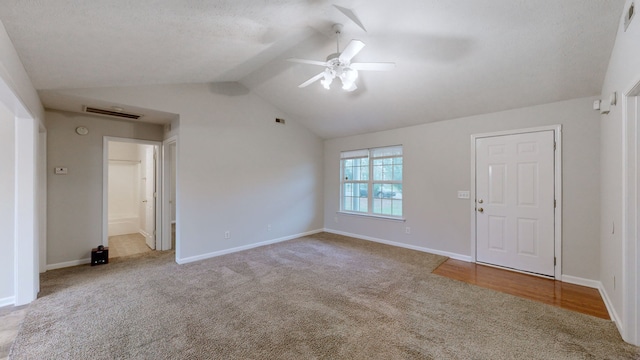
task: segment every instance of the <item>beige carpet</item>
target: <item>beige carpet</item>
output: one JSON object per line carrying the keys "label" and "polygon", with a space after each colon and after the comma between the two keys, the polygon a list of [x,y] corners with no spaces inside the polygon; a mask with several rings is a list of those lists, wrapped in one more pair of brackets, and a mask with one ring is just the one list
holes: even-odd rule
{"label": "beige carpet", "polygon": [[443,257],[323,233],[316,235],[184,265],[175,265],[172,252],[150,252],[133,261],[122,261],[102,266],[61,269],[43,274],[41,297],[32,304],[11,351],[10,359],[389,359],[640,359],[640,349],[623,343],[612,322],[496,292],[431,274]]}
{"label": "beige carpet", "polygon": [[146,243],[145,237],[139,233],[133,233],[135,234],[118,235],[109,237],[109,259],[139,254],[153,251]]}

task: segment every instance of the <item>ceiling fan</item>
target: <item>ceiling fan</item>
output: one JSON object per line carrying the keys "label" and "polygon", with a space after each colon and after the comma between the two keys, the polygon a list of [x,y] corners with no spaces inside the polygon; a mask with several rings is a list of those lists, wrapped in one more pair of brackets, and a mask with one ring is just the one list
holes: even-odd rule
{"label": "ceiling fan", "polygon": [[347,46],[340,53],[339,44],[339,39],[343,26],[340,24],[334,24],[332,28],[337,37],[337,52],[329,55],[325,61],[319,61],[291,58],[286,60],[293,62],[313,65],[324,66],[324,70],[298,86],[300,88],[305,87],[321,79],[321,83],[325,89],[330,89],[331,84],[335,78],[340,78],[343,90],[349,91],[353,91],[357,89],[355,81],[358,77],[358,70],[369,71],[388,71],[395,68],[395,63],[351,63],[352,58],[354,57],[364,48],[365,44],[359,40],[351,40]]}

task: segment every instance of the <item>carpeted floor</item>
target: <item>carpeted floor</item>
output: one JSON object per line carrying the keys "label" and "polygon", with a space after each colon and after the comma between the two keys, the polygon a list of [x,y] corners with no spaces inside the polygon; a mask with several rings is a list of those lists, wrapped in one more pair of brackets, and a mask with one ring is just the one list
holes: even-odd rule
{"label": "carpeted floor", "polygon": [[152,249],[147,246],[145,237],[139,233],[130,234],[110,236],[108,240],[109,246],[109,259],[133,255],[153,251]]}
{"label": "carpeted floor", "polygon": [[134,260],[93,267],[86,266],[51,271],[43,274],[41,298],[32,303],[11,352],[12,359],[399,359],[640,359],[640,349],[623,342],[612,322],[500,293],[431,274],[444,257],[323,233],[185,265],[175,265],[172,252],[152,252]]}

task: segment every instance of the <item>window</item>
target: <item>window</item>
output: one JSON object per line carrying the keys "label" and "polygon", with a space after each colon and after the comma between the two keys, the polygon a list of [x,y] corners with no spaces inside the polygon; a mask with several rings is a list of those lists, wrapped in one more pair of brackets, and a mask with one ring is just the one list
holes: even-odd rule
{"label": "window", "polygon": [[396,146],[341,152],[341,211],[381,216],[402,217],[403,213],[402,206],[403,154],[401,145]]}

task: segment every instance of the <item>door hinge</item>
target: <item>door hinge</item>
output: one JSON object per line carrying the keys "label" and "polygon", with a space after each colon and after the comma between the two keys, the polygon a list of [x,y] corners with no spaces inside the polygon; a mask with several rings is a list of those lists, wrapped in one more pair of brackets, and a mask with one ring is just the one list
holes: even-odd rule
{"label": "door hinge", "polygon": [[558,258],[554,257],[554,266],[558,265],[557,264],[557,259]]}
{"label": "door hinge", "polygon": [[556,142],[554,140],[554,152],[556,150],[557,146]]}
{"label": "door hinge", "polygon": [[553,206],[554,204],[554,208],[557,208],[557,200],[554,199]]}

